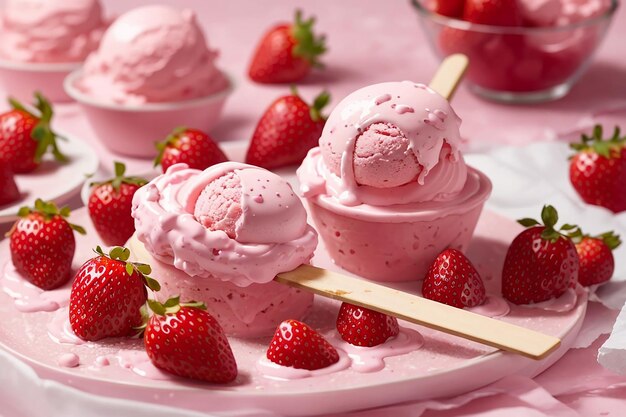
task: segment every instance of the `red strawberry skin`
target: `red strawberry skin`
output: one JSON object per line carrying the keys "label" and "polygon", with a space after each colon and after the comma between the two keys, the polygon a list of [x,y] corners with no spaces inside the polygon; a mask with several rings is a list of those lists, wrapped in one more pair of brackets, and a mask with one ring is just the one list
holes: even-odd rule
{"label": "red strawberry skin", "polygon": [[574,243],[568,238],[560,237],[553,242],[549,240],[542,239],[541,234],[545,226],[537,226],[526,229],[515,238],[509,248],[505,260],[502,276],[502,288],[503,296],[508,300],[516,304],[527,304],[540,302],[560,296],[569,288],[575,287],[579,272],[579,260]]}
{"label": "red strawberry skin", "polygon": [[144,335],[146,351],[152,362],[156,367],[179,376],[215,383],[227,383],[236,379],[238,373],[236,362],[226,336],[217,321],[206,311],[191,307],[182,307],[178,312],[164,316],[153,315],[150,319]]}
{"label": "red strawberry skin", "polygon": [[126,263],[103,256],[99,256],[85,262],[76,274],[71,290],[69,312],[70,323],[73,331],[79,338],[89,341],[94,341],[109,337],[117,337],[128,336],[136,332],[135,328],[143,325],[143,318],[140,309],[145,305],[147,298],[147,292],[142,276],[135,270],[130,276],[126,270]]}
{"label": "red strawberry skin", "polygon": [[521,16],[516,0],[466,0],[462,19],[470,22],[480,24],[498,26],[519,26],[523,23]]}
{"label": "red strawberry skin", "polygon": [[160,159],[163,173],[172,165],[179,163],[186,163],[190,168],[203,170],[215,164],[228,161],[227,157],[214,141],[205,133],[196,129],[186,129],[174,133],[168,140]]}
{"label": "red strawberry skin", "polygon": [[440,253],[431,266],[423,282],[422,289],[423,297],[459,308],[472,307],[483,304],[486,299],[486,292],[483,281],[475,268],[463,253],[455,249],[447,249]]}
{"label": "red strawberry skin", "polygon": [[570,179],[573,186],[584,201],[589,204],[601,206],[618,213],[626,210],[626,148],[611,150],[608,158],[593,151],[583,151],[575,155],[570,161]]}
{"label": "red strawberry skin", "polygon": [[357,346],[373,347],[384,343],[390,338],[399,335],[399,326],[396,318],[362,307],[356,306],[345,302],[342,303],[336,323],[337,330],[343,339],[350,344]]}
{"label": "red strawberry skin", "polygon": [[19,200],[21,195],[16,183],[14,177],[13,173],[8,163],[0,161],[0,206],[15,202],[15,201]]}
{"label": "red strawberry skin", "polygon": [[259,166],[268,169],[272,169],[301,163],[309,150],[317,145],[325,123],[325,119],[312,120],[309,107],[298,95],[289,95],[280,98],[273,102],[269,108],[261,118],[254,132],[246,158],[246,163]]}
{"label": "red strawberry skin", "polygon": [[39,120],[26,112],[21,110],[12,110],[0,115],[0,162],[8,163],[12,169],[14,173],[27,173],[32,171],[39,165],[35,161],[35,155],[37,147],[37,143],[31,136],[33,129]]}
{"label": "red strawberry skin", "polygon": [[612,251],[604,242],[602,239],[589,237],[586,237],[580,242],[575,245],[580,261],[580,268],[578,280],[581,285],[587,286],[604,283],[612,278],[615,267],[615,263]]}
{"label": "red strawberry skin", "polygon": [[125,244],[135,231],[134,220],[131,215],[132,201],[134,194],[140,187],[134,184],[130,184],[122,183],[118,191],[114,191],[112,184],[104,184],[96,186],[92,190],[88,202],[88,210],[94,226],[104,243],[109,246]]}
{"label": "red strawberry skin", "polygon": [[281,24],[270,29],[263,37],[256,51],[249,69],[249,75],[252,80],[262,83],[289,83],[298,81],[307,76],[311,69],[311,64],[303,58],[293,56],[292,51],[296,45],[296,41],[292,34],[292,26],[289,24]]}
{"label": "red strawberry skin", "polygon": [[329,343],[318,333],[307,325],[296,320],[286,320],[279,325],[266,353],[267,358],[278,365],[300,369],[314,370],[324,368],[338,362],[339,356],[335,348]]}
{"label": "red strawberry skin", "polygon": [[432,0],[429,5],[429,9],[438,14],[446,16],[455,18],[459,18],[462,16],[465,4],[465,0]]}
{"label": "red strawberry skin", "polygon": [[17,270],[34,285],[45,290],[54,289],[66,283],[71,277],[71,265],[75,250],[75,240],[73,232],[68,222],[61,215],[56,215],[48,220],[40,213],[34,212],[18,220],[11,231],[10,240],[10,250],[13,263]]}

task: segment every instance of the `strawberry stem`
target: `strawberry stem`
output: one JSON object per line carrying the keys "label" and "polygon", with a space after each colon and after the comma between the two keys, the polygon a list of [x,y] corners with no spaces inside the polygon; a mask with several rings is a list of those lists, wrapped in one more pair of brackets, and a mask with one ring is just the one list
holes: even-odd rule
{"label": "strawberry stem", "polygon": [[131,253],[129,249],[121,246],[115,246],[110,249],[108,254],[104,252],[102,248],[98,245],[93,251],[100,256],[119,261],[124,263],[126,272],[129,276],[136,272],[136,273],[140,275],[144,282],[144,285],[149,289],[153,291],[159,291],[161,287],[158,281],[148,276],[152,271],[150,265],[142,263],[127,261],[130,257]]}
{"label": "strawberry stem", "polygon": [[582,231],[578,226],[570,224],[565,224],[558,229],[555,228],[556,225],[559,219],[557,210],[552,205],[544,205],[541,214],[542,223],[532,218],[523,218],[518,220],[518,223],[526,227],[540,226],[544,225],[544,229],[541,234],[542,239],[554,242],[560,238],[576,239],[582,236]]}
{"label": "strawberry stem", "polygon": [[316,19],[312,17],[307,20],[302,19],[302,10],[296,10],[295,17],[295,22],[292,26],[292,35],[296,42],[292,50],[292,55],[303,59],[310,63],[312,66],[319,67],[324,67],[317,58],[326,52],[325,40],[325,36],[316,36],[312,29]]}
{"label": "strawberry stem", "polygon": [[34,92],[35,102],[34,107],[40,114],[36,114],[26,108],[17,100],[13,98],[8,99],[9,103],[13,109],[24,112],[38,121],[31,133],[32,139],[36,141],[37,145],[34,158],[35,162],[39,163],[46,152],[50,150],[55,159],[60,162],[67,162],[68,158],[60,150],[56,141],[57,139],[66,140],[65,138],[60,136],[53,131],[50,126],[53,115],[53,110],[49,101],[39,92]]}
{"label": "strawberry stem", "polygon": [[140,187],[144,185],[149,181],[141,177],[129,176],[125,176],[126,166],[122,163],[114,160],[114,169],[115,177],[111,179],[105,181],[99,182],[94,182],[90,183],[90,186],[98,186],[107,184],[111,184],[115,192],[119,192],[119,190],[122,184],[127,184],[136,185]]}
{"label": "strawberry stem", "polygon": [[592,151],[607,158],[617,157],[616,151],[620,151],[626,142],[626,136],[621,137],[621,132],[619,126],[615,126],[612,136],[606,139],[603,139],[603,129],[601,125],[598,124],[594,126],[591,137],[586,134],[582,134],[581,141],[582,142],[570,144],[570,148],[579,152]]}
{"label": "strawberry stem", "polygon": [[[58,215],[65,219],[69,217],[71,213],[70,207],[64,206],[60,208],[53,202],[49,201],[45,201],[39,198],[35,202],[34,207],[23,206],[17,212],[18,217],[24,218],[33,213],[38,213],[42,215],[45,221],[49,221]],[[81,226],[68,222],[71,229],[85,236],[86,232],[85,229]]]}
{"label": "strawberry stem", "polygon": [[201,302],[191,301],[183,303],[180,303],[180,296],[176,296],[169,299],[164,303],[161,303],[155,300],[149,299],[147,300],[149,308],[157,315],[164,316],[170,314],[174,314],[178,312],[183,307],[197,308],[199,309],[206,310],[206,305]]}
{"label": "strawberry stem", "polygon": [[159,152],[157,156],[154,161],[154,167],[160,165],[165,151],[168,146],[176,146],[176,144],[179,139],[180,135],[184,134],[188,129],[186,126],[180,126],[173,129],[171,133],[162,141],[155,143],[155,146]]}

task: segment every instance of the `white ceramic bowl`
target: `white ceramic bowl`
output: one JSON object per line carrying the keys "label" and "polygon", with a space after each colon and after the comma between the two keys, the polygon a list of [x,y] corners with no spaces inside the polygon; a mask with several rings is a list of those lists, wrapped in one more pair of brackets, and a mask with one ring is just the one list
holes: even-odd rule
{"label": "white ceramic bowl", "polygon": [[68,102],[72,100],[65,92],[63,85],[65,77],[73,71],[80,67],[82,63],[43,63],[21,62],[4,60],[0,60],[0,82],[5,90],[9,95],[18,99],[26,103],[31,103],[34,91],[39,91],[52,102]]}
{"label": "white ceramic bowl", "polygon": [[101,101],[82,92],[74,85],[82,74],[83,70],[79,69],[69,74],[65,79],[64,84],[66,93],[81,105],[89,122],[101,142],[112,151],[119,154],[138,157],[155,157],[157,153],[155,142],[162,140],[175,128],[179,126],[188,126],[208,132],[220,118],[223,106],[228,96],[233,90],[233,82],[229,77],[229,86],[224,90],[208,96],[186,101],[159,103],[147,103],[140,105],[124,105]]}

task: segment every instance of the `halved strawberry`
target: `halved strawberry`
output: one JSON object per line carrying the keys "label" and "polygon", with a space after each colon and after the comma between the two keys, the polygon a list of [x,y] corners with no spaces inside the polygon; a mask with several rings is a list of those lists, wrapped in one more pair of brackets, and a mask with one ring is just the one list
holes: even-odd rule
{"label": "halved strawberry", "polygon": [[146,264],[128,262],[131,252],[125,247],[113,247],[107,255],[98,245],[95,250],[97,256],[84,263],[76,275],[71,289],[69,311],[69,317],[72,330],[79,338],[89,341],[94,341],[109,337],[131,336],[140,333],[144,322],[144,315],[142,311],[147,299],[147,288],[157,292],[160,288],[158,282],[148,276],[151,272],[151,267]]}
{"label": "halved strawberry", "polygon": [[338,362],[339,356],[335,348],[329,343],[317,332],[307,325],[296,320],[285,320],[278,327],[266,353],[267,358],[271,361],[282,366],[304,369],[313,370],[324,368]]}
{"label": "halved strawberry", "polygon": [[236,362],[227,338],[218,322],[207,312],[205,304],[194,302],[180,303],[179,298],[175,297],[168,300],[162,304],[156,301],[148,300],[149,305],[154,314],[149,321],[144,334],[144,341],[147,353],[153,364],[157,367],[171,373],[183,377],[218,383],[227,383],[233,381],[237,376],[238,371]]}
{"label": "halved strawberry", "polygon": [[422,292],[424,297],[429,299],[460,308],[477,306],[483,304],[486,299],[486,291],[482,280],[475,268],[466,256],[458,250],[454,249],[447,249],[439,254],[431,266],[422,284]]}
{"label": "halved strawberry", "polygon": [[399,326],[396,318],[369,309],[344,302],[341,306],[337,319],[336,324],[337,329],[343,340],[353,345],[371,347],[385,343],[390,338],[399,335]]}

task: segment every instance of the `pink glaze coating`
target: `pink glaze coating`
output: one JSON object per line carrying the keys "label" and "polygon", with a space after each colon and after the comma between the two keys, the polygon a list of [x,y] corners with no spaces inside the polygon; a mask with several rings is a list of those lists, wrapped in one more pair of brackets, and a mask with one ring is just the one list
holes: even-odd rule
{"label": "pink glaze coating", "polygon": [[105,102],[132,105],[156,102],[175,102],[207,96],[226,89],[229,83],[227,79],[214,64],[218,53],[210,49],[192,11],[187,9],[181,10],[162,5],[150,5],[134,9],[120,16],[105,33],[97,50],[89,56],[85,63],[83,76],[75,84],[82,92]]}
{"label": "pink glaze coating", "polygon": [[[331,113],[319,141],[323,163],[317,169],[327,182],[327,192],[337,198],[342,204],[352,206],[360,204],[380,205],[403,204],[434,200],[447,201],[463,189],[467,175],[467,169],[458,149],[461,140],[459,130],[460,120],[446,100],[427,86],[407,81],[375,84],[356,91],[344,98]],[[389,180],[397,176],[402,179],[398,187],[381,186],[374,178]]]}
{"label": "pink glaze coating", "polygon": [[1,18],[2,24],[0,47],[0,57],[11,61],[45,63],[78,63],[83,61],[88,54],[95,50],[106,27],[106,23],[103,16],[100,0],[6,0]]}
{"label": "pink glaze coating", "polygon": [[[190,276],[213,281],[227,281],[243,288],[254,283],[263,283],[271,282],[278,272],[290,271],[310,260],[317,245],[317,232],[306,223],[306,213],[304,207],[287,182],[275,174],[261,168],[238,163],[228,162],[212,166],[204,171],[189,169],[183,164],[175,165],[143,187],[134,195],[132,215],[135,219],[137,238],[143,243],[150,254],[162,262],[172,265]],[[202,191],[213,181],[230,172],[235,172],[241,181],[243,192],[241,199],[242,215],[236,230],[237,240],[231,238],[223,231],[206,229],[193,214]],[[257,199],[260,194],[264,197],[262,203]]]}

